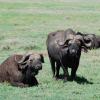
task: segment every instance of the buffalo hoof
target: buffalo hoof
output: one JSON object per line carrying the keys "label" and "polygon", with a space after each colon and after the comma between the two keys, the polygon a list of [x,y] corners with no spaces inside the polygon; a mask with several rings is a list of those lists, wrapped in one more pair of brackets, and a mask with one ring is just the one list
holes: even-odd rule
{"label": "buffalo hoof", "polygon": [[70,79],[69,81],[74,81],[74,79]]}
{"label": "buffalo hoof", "polygon": [[67,78],[64,78],[64,83],[66,83],[67,82]]}
{"label": "buffalo hoof", "polygon": [[70,79],[69,77],[69,81],[74,81],[74,78],[72,76]]}
{"label": "buffalo hoof", "polygon": [[54,76],[52,77],[56,80],[60,79],[58,77]]}
{"label": "buffalo hoof", "polygon": [[56,75],[55,78],[57,81],[59,79],[59,75]]}
{"label": "buffalo hoof", "polygon": [[57,77],[55,77],[56,82],[58,80],[60,79]]}
{"label": "buffalo hoof", "polygon": [[68,80],[64,80],[63,83],[66,83],[67,81]]}

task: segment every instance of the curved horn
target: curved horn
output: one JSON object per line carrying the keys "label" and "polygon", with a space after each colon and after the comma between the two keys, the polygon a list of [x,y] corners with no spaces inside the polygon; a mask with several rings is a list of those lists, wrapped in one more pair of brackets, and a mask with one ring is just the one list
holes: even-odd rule
{"label": "curved horn", "polygon": [[92,43],[90,41],[89,43],[85,43],[85,46],[89,48],[93,47],[92,46]]}
{"label": "curved horn", "polygon": [[65,43],[62,42],[58,40],[58,41],[55,42],[60,46],[63,46]]}
{"label": "curved horn", "polygon": [[27,54],[23,56],[20,61],[17,61],[18,64],[22,64],[26,63],[26,61],[29,57],[31,55]]}
{"label": "curved horn", "polygon": [[24,62],[25,58],[25,57],[24,55],[20,61],[18,61],[18,64],[22,64]]}
{"label": "curved horn", "polygon": [[16,55],[14,58],[15,62],[19,63],[18,62],[16,58]]}
{"label": "curved horn", "polygon": [[61,47],[62,48],[67,47],[68,46],[66,42],[66,40],[64,43],[58,40],[57,42],[56,40],[57,45]]}

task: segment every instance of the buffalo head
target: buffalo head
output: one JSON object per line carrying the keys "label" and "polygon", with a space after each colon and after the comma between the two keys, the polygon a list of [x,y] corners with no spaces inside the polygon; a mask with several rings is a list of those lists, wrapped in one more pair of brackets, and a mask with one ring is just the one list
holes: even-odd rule
{"label": "buffalo head", "polygon": [[83,36],[85,42],[88,49],[92,49],[93,48],[98,47],[98,45],[97,38],[95,34],[87,33],[84,34],[80,32],[77,32],[77,34],[79,34]]}
{"label": "buffalo head", "polygon": [[67,36],[66,41],[63,42],[65,43],[63,43],[59,41],[56,43],[63,49],[67,48],[66,49],[66,52],[71,56],[78,56],[76,55],[82,51],[80,50],[84,49],[85,52],[87,52],[89,44],[87,42],[81,34],[73,34],[75,35],[71,35]]}
{"label": "buffalo head", "polygon": [[42,68],[42,63],[44,63],[44,58],[42,54],[27,54],[23,56],[20,61],[17,61],[15,57],[15,59],[19,66],[19,69],[23,71],[29,69],[31,70],[29,71],[33,74],[31,75],[37,75],[39,70],[43,69]]}

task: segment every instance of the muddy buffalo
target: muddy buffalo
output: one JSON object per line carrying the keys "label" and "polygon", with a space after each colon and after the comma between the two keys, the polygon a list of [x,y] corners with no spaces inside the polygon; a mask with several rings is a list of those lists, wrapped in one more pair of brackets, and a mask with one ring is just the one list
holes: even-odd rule
{"label": "muddy buffalo", "polygon": [[37,80],[35,77],[35,75],[37,75],[40,69],[41,71],[42,67],[42,64],[44,61],[43,55],[41,54],[27,53],[29,54],[21,55],[16,54],[9,57],[0,65],[0,82],[8,82],[12,85],[14,86],[25,87],[36,85],[38,85],[38,81]]}
{"label": "muddy buffalo", "polygon": [[65,30],[61,30],[54,32],[48,34],[48,37],[46,42],[47,48],[48,53],[50,61],[53,74],[53,77],[57,78],[55,79],[59,78],[59,74],[60,66],[62,67],[64,74],[64,81],[67,81],[68,73],[68,67],[71,68],[71,80],[74,80],[76,75],[76,72],[78,68],[81,54],[81,51],[83,48],[86,53],[88,49],[91,45],[90,42],[86,42],[84,39],[84,37],[80,34],[75,33],[72,29],[66,29],[68,30],[63,31]]}

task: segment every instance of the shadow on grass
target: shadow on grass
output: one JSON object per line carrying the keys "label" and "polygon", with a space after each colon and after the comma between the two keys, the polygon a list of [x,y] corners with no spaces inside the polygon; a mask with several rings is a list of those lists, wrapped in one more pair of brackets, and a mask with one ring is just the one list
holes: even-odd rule
{"label": "shadow on grass", "polygon": [[94,83],[87,80],[87,79],[82,76],[83,77],[77,76],[76,76],[75,80],[73,81],[75,81],[79,84],[92,84]]}
{"label": "shadow on grass", "polygon": [[[92,84],[94,83],[87,80],[87,79],[82,76],[83,77],[77,76],[75,76],[77,77],[73,80],[79,84]],[[64,75],[60,74],[62,75],[59,75],[59,79],[64,79]],[[68,76],[68,81],[72,81],[70,76],[69,78]]]}

